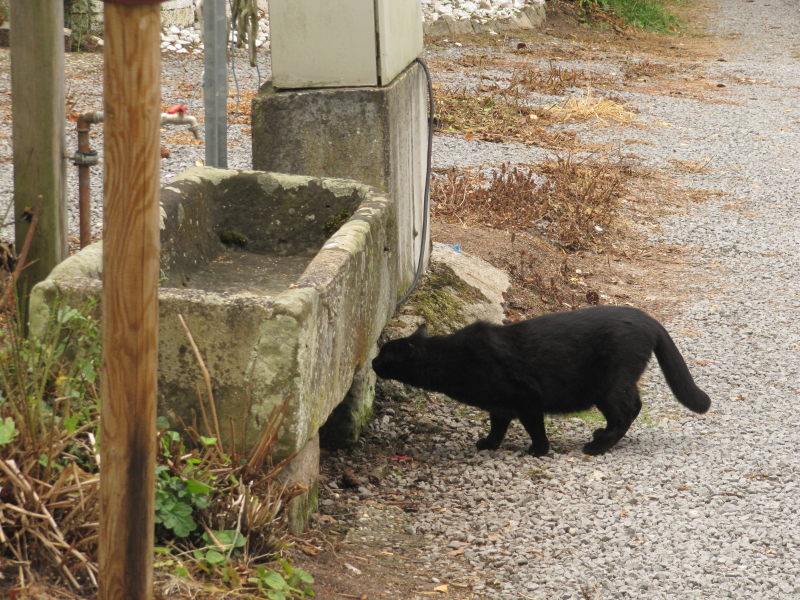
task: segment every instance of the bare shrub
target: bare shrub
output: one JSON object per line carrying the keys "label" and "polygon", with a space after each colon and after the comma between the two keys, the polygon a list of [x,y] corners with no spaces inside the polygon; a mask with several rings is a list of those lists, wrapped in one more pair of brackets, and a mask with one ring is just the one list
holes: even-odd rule
{"label": "bare shrub", "polygon": [[503,165],[486,176],[474,176],[452,169],[435,180],[432,186],[432,197],[435,203],[434,217],[443,221],[485,226],[512,231],[525,231],[539,234],[568,250],[576,250],[602,246],[609,229],[613,225],[616,203],[623,190],[625,169],[608,162],[577,161],[570,155],[533,168]]}

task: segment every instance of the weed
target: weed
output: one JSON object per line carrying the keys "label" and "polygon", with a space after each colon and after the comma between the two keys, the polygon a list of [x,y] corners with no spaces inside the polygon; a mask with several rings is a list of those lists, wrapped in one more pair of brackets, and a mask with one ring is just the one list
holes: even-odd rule
{"label": "weed", "polygon": [[[99,500],[99,394],[98,375],[101,358],[101,343],[94,302],[78,308],[56,305],[47,328],[39,337],[24,338],[12,312],[6,312],[0,326],[0,565],[17,564],[17,585],[23,587],[36,575],[60,580],[80,594],[97,586],[97,535]],[[246,574],[277,555],[284,525],[282,515],[287,502],[305,489],[299,485],[279,482],[277,476],[286,462],[272,465],[267,455],[288,407],[284,403],[270,416],[261,439],[249,456],[227,455],[217,437],[203,435],[187,426],[182,435],[160,423],[155,502],[158,564],[179,576],[221,579],[228,589],[260,594],[260,588],[246,581]],[[293,572],[284,567],[286,578]],[[292,583],[292,589],[305,590]]]}
{"label": "weed", "polygon": [[269,600],[283,600],[311,598],[315,595],[310,586],[314,581],[310,574],[300,568],[292,567],[285,559],[278,562],[284,573],[268,570],[263,567],[258,568],[255,577],[249,578],[249,582],[254,584],[263,591]]}
{"label": "weed", "polygon": [[559,269],[548,274],[542,272],[542,266],[524,248],[512,253],[493,257],[493,263],[501,265],[509,274],[513,285],[506,294],[504,306],[510,322],[516,321],[538,315],[544,312],[555,312],[567,309],[574,309],[581,305],[581,298],[571,288],[566,276],[567,262],[566,257]]}
{"label": "weed", "polygon": [[530,168],[502,166],[492,171],[489,177],[471,177],[453,169],[433,182],[432,193],[435,203],[433,215],[443,221],[485,226],[512,231],[525,231],[542,235],[567,250],[574,250],[600,246],[613,222],[616,203],[623,190],[623,171],[607,162],[576,161],[571,155],[540,166],[538,171]]}
{"label": "weed", "polygon": [[659,33],[676,33],[679,28],[678,19],[668,11],[663,0],[606,0],[612,12],[624,19],[627,24],[633,27],[647,31]]}
{"label": "weed", "polygon": [[0,515],[0,538],[4,543],[2,553],[27,569],[57,574],[77,590],[96,583],[97,568],[95,564],[98,480],[98,451],[96,440],[99,423],[98,369],[100,360],[99,326],[91,314],[94,305],[90,303],[80,309],[58,306],[54,309],[49,326],[41,337],[34,339],[24,338],[12,314],[6,314],[0,332],[0,417],[4,434],[0,434],[0,496],[4,508]]}
{"label": "weed", "polygon": [[605,424],[605,418],[595,407],[569,415],[579,419],[590,425]]}
{"label": "weed", "polygon": [[[173,474],[170,461],[176,457],[172,446],[179,445],[178,457],[184,454],[185,450],[179,432],[164,429],[159,437],[162,450],[162,460],[167,464],[160,464],[156,466],[155,520],[157,528],[157,539],[162,541],[175,537],[184,539],[198,528],[193,513],[197,510],[206,510],[209,505],[209,496],[213,490],[214,478],[201,466],[202,460],[197,457],[186,458],[180,474]],[[208,438],[208,446],[216,443],[216,438]],[[208,479],[207,483],[199,479]]]}
{"label": "weed", "polygon": [[352,215],[352,211],[346,208],[343,208],[323,224],[323,231],[325,235],[329,237],[337,231],[349,220]]}

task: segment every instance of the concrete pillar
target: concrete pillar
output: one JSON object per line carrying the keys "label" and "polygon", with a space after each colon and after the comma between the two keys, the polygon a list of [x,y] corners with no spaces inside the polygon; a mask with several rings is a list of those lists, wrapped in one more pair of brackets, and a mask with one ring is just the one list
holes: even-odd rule
{"label": "concrete pillar", "polygon": [[[393,235],[388,237],[397,240],[396,247],[386,248],[398,274],[398,300],[411,285],[421,252],[429,253],[430,238],[422,239],[423,223],[429,217],[424,205],[427,153],[428,109],[427,84],[423,68],[414,61],[387,86],[377,86],[290,90],[277,90],[268,81],[253,100],[252,121],[253,167],[260,170],[353,179],[386,190],[394,204]],[[371,413],[374,396],[374,375],[369,364],[365,364],[354,373],[351,390],[321,432],[323,446],[337,447],[353,443]]]}

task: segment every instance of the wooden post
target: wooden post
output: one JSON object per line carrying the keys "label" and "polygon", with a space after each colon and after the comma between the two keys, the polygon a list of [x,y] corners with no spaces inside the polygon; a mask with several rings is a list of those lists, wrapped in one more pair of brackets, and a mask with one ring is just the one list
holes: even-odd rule
{"label": "wooden post", "polygon": [[155,428],[156,407],[159,249],[160,87],[160,12],[157,0],[105,0],[104,97],[105,125],[103,267],[103,354],[101,422],[101,462],[99,555],[101,600],[151,600],[153,583]]}
{"label": "wooden post", "polygon": [[12,86],[15,237],[19,252],[30,226],[30,215],[41,197],[40,217],[28,254],[29,267],[24,270],[16,283],[20,322],[24,326],[27,322],[29,292],[34,285],[45,278],[54,267],[65,258],[67,253],[65,188],[66,166],[65,150],[66,146],[64,84],[63,0],[12,0],[10,5],[11,37],[11,70]]}

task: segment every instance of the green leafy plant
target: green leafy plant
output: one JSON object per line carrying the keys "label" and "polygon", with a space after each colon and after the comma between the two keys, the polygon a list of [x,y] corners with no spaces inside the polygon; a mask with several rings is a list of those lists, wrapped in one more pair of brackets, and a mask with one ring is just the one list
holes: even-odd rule
{"label": "green leafy plant", "polygon": [[284,573],[269,570],[262,566],[258,566],[255,577],[250,577],[249,581],[257,586],[266,596],[270,600],[306,599],[314,597],[314,593],[310,585],[314,583],[313,577],[309,573],[297,567],[293,567],[287,560],[280,560],[279,563]]}
{"label": "green leafy plant", "polygon": [[[211,494],[214,490],[215,478],[203,464],[203,459],[197,456],[187,455],[187,450],[179,433],[172,430],[163,430],[160,436],[162,463],[156,466],[155,520],[158,538],[162,541],[171,537],[185,538],[197,530],[198,526],[194,516],[195,512],[208,509]],[[216,438],[204,438],[209,446],[216,443]]]}
{"label": "green leafy plant", "polygon": [[246,543],[244,536],[235,530],[221,530],[217,531],[210,531],[203,534],[202,539],[208,545],[194,551],[193,555],[195,559],[203,562],[213,567],[221,566],[238,550],[244,547]]}
{"label": "green leafy plant", "polygon": [[[0,514],[0,559],[21,565],[21,581],[40,576],[55,576],[76,592],[83,593],[97,585],[97,533],[99,505],[99,368],[102,358],[100,328],[95,316],[96,302],[76,308],[58,304],[52,311],[46,328],[27,338],[7,305],[0,321],[0,487],[4,509]],[[264,428],[262,438],[250,455],[226,454],[217,435],[203,435],[183,424],[180,435],[163,417],[159,422],[155,501],[158,566],[171,577],[202,578],[203,585],[216,586],[221,583],[240,598],[267,593],[246,578],[257,573],[255,564],[279,556],[284,524],[282,515],[289,500],[305,490],[302,485],[279,482],[277,476],[285,462],[273,466],[268,457],[288,406],[287,402],[274,411]],[[287,566],[282,573],[290,587],[308,596],[306,575]]]}
{"label": "green leafy plant", "polygon": [[16,429],[14,421],[12,417],[5,417],[0,423],[0,446],[11,443],[18,434],[19,433]]}
{"label": "green leafy plant", "polygon": [[[202,435],[190,426],[183,426],[182,434],[171,428],[165,418],[159,418],[158,461],[156,468],[156,534],[162,556],[158,564],[173,576],[202,580],[207,584],[224,584],[226,589],[240,593],[265,595],[266,592],[246,579],[257,572],[254,563],[278,555],[283,524],[281,516],[288,500],[303,490],[302,486],[281,484],[275,477],[284,463],[273,466],[267,458],[267,452],[289,404],[285,404],[275,411],[265,427],[263,440],[246,459],[235,453],[228,455],[217,437]],[[290,564],[286,576],[293,572]]]}

